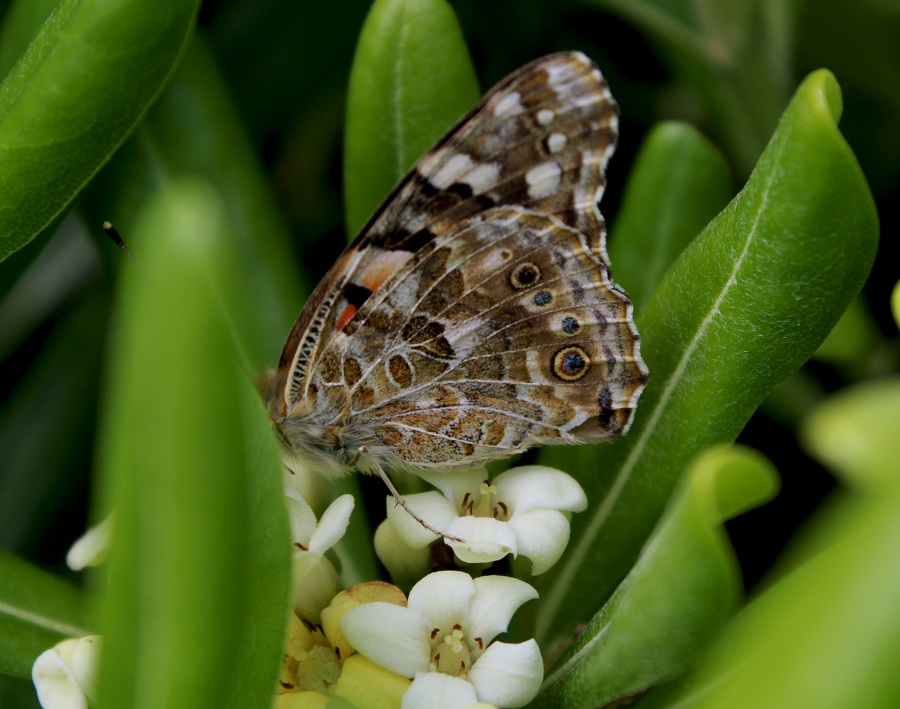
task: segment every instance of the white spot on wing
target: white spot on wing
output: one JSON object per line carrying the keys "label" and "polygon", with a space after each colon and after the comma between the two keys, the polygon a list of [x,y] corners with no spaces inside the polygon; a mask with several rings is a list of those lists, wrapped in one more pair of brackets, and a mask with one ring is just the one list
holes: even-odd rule
{"label": "white spot on wing", "polygon": [[500,164],[495,162],[480,164],[464,176],[466,177],[462,180],[472,188],[473,194],[478,195],[497,184],[501,170]]}
{"label": "white spot on wing", "polygon": [[548,125],[555,118],[555,114],[552,110],[548,109],[542,109],[537,113],[536,118],[538,122],[542,125]]}
{"label": "white spot on wing", "polygon": [[558,92],[557,84],[562,84],[566,83],[570,80],[572,71],[568,63],[561,64],[552,64],[546,67],[548,78],[548,84]]}
{"label": "white spot on wing", "polygon": [[494,107],[494,115],[498,117],[507,117],[516,115],[523,112],[523,108],[521,104],[521,96],[519,92],[510,92],[501,98]]}
{"label": "white spot on wing", "polygon": [[564,149],[567,142],[567,139],[565,135],[561,133],[552,133],[547,140],[547,146],[550,153],[555,154]]}
{"label": "white spot on wing", "polygon": [[444,189],[457,182],[459,177],[470,170],[474,166],[474,162],[467,154],[459,153],[454,155],[441,167],[427,178],[429,182],[438,189]]}
{"label": "white spot on wing", "polygon": [[530,170],[525,177],[528,186],[528,195],[535,199],[549,196],[556,192],[560,182],[561,176],[561,170],[559,164],[554,161],[549,161],[538,165]]}

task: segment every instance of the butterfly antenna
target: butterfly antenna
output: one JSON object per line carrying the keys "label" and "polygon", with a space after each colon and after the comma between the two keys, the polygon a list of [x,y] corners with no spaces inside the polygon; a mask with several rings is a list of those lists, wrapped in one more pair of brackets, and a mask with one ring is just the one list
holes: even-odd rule
{"label": "butterfly antenna", "polygon": [[[464,544],[465,540],[441,530],[431,525],[409,507],[405,499],[396,488],[386,472],[377,461],[373,459],[370,463],[376,473],[385,484],[397,503],[414,519],[423,527],[434,534],[449,540]],[[358,457],[367,452],[364,446],[358,450]]]}
{"label": "butterfly antenna", "polygon": [[130,260],[143,272],[143,269],[131,253],[127,247],[113,224],[109,221],[104,221],[102,227],[108,236],[120,249],[126,253]]}

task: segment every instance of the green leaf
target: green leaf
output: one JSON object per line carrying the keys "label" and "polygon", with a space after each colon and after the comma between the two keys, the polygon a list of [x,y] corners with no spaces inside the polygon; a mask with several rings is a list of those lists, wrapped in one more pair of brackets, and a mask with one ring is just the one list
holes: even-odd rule
{"label": "green leaf", "polygon": [[536,629],[539,640],[550,645],[594,610],[628,569],[659,515],[680,472],[697,451],[714,443],[732,441],[766,395],[809,357],[826,336],[863,283],[871,267],[877,244],[878,225],[872,198],[856,160],[836,128],[841,106],[839,86],[826,70],[812,73],[799,87],[765,153],[743,191],[682,254],[660,284],[638,321],[651,380],[640,402],[632,430],[624,439],[606,446],[584,446],[574,451],[574,462],[552,448],[542,451],[542,462],[578,472],[592,505],[589,512],[574,517],[572,543],[544,587]]}
{"label": "green leaf", "polygon": [[865,383],[830,396],[815,409],[802,424],[801,436],[811,454],[845,479],[849,486],[877,493],[889,489],[900,490],[900,478],[897,473],[900,459],[900,380],[897,376]]}
{"label": "green leaf", "polygon": [[190,34],[199,3],[195,0],[62,0],[0,87],[0,260],[23,246],[61,213],[131,131],[166,82]]}
{"label": "green leaf", "polygon": [[778,490],[778,475],[766,458],[750,448],[722,446],[704,450],[690,465],[684,480],[631,571],[602,610],[591,620],[547,677],[541,692],[535,701],[535,707],[596,707],[641,692],[660,682],[679,675],[696,663],[733,611],[741,595],[740,573],[733,551],[720,525],[727,519],[771,499]]}
{"label": "green leaf", "polygon": [[685,247],[727,203],[731,196],[728,166],[718,150],[689,124],[670,122],[660,124],[652,130],[644,141],[629,175],[621,206],[610,234],[609,254],[617,282],[624,287],[631,297],[636,312],[640,312],[664,273]]}
{"label": "green leaf", "polygon": [[844,498],[815,521],[816,538],[803,540],[817,549],[740,612],[720,642],[710,647],[708,662],[679,684],[649,695],[640,707],[676,707],[680,709],[816,707],[823,709],[894,706],[900,693],[900,677],[896,671],[896,659],[900,654],[900,613],[896,600],[900,594],[900,565],[895,560],[900,538],[900,498],[895,487],[887,493],[864,500]]}
{"label": "green leaf", "polygon": [[99,691],[102,707],[207,707],[264,705],[271,697],[279,667],[289,580],[289,541],[278,457],[262,406],[241,367],[224,306],[241,290],[241,265],[220,199],[206,182],[186,179],[172,182],[147,207],[134,226],[134,242],[141,245],[143,272],[132,268],[124,274],[113,342],[102,452],[102,489],[106,509],[115,509],[118,520],[109,562],[109,581],[100,611],[105,644]]}
{"label": "green leaf", "polygon": [[91,633],[87,626],[82,593],[73,585],[6,552],[0,550],[0,673],[29,679],[32,665],[37,656],[67,637],[82,637]]}
{"label": "green leaf", "polygon": [[419,157],[475,104],[479,96],[477,81],[460,28],[450,6],[443,0],[376,0],[361,33],[350,78],[345,139],[344,177],[347,231],[354,235]]}

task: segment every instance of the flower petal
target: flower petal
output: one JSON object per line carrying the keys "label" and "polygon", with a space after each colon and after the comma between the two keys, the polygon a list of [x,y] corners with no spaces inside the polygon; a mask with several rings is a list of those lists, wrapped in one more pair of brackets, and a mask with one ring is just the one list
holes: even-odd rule
{"label": "flower petal", "polygon": [[282,468],[282,479],[286,488],[291,487],[314,509],[324,509],[330,502],[332,498],[332,492],[329,480],[323,475],[301,464],[295,459],[290,462],[293,469],[286,466]]}
{"label": "flower petal", "polygon": [[72,570],[77,571],[103,563],[107,557],[110,548],[113,526],[113,515],[109,514],[102,522],[86,531],[72,546],[69,550],[66,559],[66,563]]}
{"label": "flower petal", "polygon": [[305,549],[309,549],[309,543],[316,529],[316,520],[315,515],[311,507],[297,490],[287,485],[284,489],[291,531],[291,543],[302,545]]}
{"label": "flower petal", "polygon": [[510,519],[509,524],[516,533],[519,553],[532,561],[532,575],[539,575],[554,565],[559,559],[566,547],[570,537],[570,522],[565,514],[556,510],[533,508],[525,512],[517,514]]}
{"label": "flower petal", "polygon": [[374,538],[375,551],[379,559],[388,571],[393,582],[401,587],[408,588],[428,573],[431,565],[431,553],[429,547],[414,548],[407,545],[396,532],[388,520],[384,520],[377,528]]}
{"label": "flower petal", "polygon": [[434,628],[448,630],[456,623],[464,623],[469,616],[469,606],[476,593],[476,587],[470,575],[459,571],[440,571],[428,575],[418,582],[408,593],[408,607],[417,611],[427,620],[429,632]]}
{"label": "flower petal", "polygon": [[350,517],[355,505],[354,497],[350,494],[345,494],[340,496],[332,502],[322,515],[309,542],[309,550],[322,554],[337,543],[343,536],[346,531]]}
{"label": "flower petal", "polygon": [[468,679],[475,687],[479,700],[503,707],[520,707],[529,703],[536,695],[543,680],[543,661],[536,641],[531,639],[523,643],[511,644],[496,642],[490,645],[483,654],[474,664],[468,675]]}
{"label": "flower petal", "polygon": [[467,492],[472,495],[476,495],[482,482],[490,478],[484,467],[466,470],[434,473],[417,471],[416,474],[439,490],[455,507],[461,503]]}
{"label": "flower petal", "polygon": [[[433,491],[403,496],[407,505],[420,517],[436,528],[443,530],[458,516],[455,506],[439,493]],[[387,508],[387,518],[397,534],[408,546],[415,548],[422,548],[433,542],[439,537],[424,527],[396,502],[394,498],[389,496],[386,500]]]}
{"label": "flower petal", "polygon": [[384,602],[370,602],[351,609],[344,614],[340,622],[343,634],[352,647],[376,664],[410,679],[418,672],[427,670],[430,658],[430,647],[428,636],[431,627],[427,620],[419,613],[411,609]]}
{"label": "flower petal", "polygon": [[84,690],[79,684],[70,667],[61,655],[60,648],[64,643],[68,643],[72,646],[62,648],[68,655],[78,640],[72,639],[64,641],[55,647],[42,653],[35,661],[32,668],[32,678],[40,704],[45,709],[87,709],[88,705]]}
{"label": "flower petal", "polygon": [[473,637],[481,637],[485,644],[489,643],[500,633],[506,630],[512,617],[522,604],[538,597],[537,591],[526,582],[511,577],[497,576],[484,576],[474,580],[475,595],[469,607],[466,629]]}
{"label": "flower petal", "polygon": [[492,483],[498,488],[498,497],[506,502],[515,515],[533,508],[544,508],[575,512],[580,512],[587,508],[587,496],[576,480],[564,472],[544,466],[533,465],[510,469],[498,476]]}
{"label": "flower petal", "polygon": [[470,682],[461,678],[437,672],[422,672],[416,674],[412,684],[403,697],[400,709],[465,709],[478,701],[476,690]]}
{"label": "flower petal", "polygon": [[355,707],[400,707],[403,696],[410,686],[410,680],[393,673],[377,665],[367,658],[358,653],[347,658],[343,664],[340,676],[332,690],[334,694],[347,700]]}
{"label": "flower petal", "polygon": [[392,603],[397,606],[406,607],[406,597],[399,588],[381,581],[370,581],[355,585],[335,595],[329,604],[321,613],[321,627],[328,641],[340,654],[340,658],[349,658],[353,652],[353,648],[344,636],[340,625],[342,617],[351,609],[367,603],[378,602]]}
{"label": "flower petal", "polygon": [[72,648],[70,657],[65,658],[77,682],[89,700],[96,697],[96,683],[99,667],[99,659],[103,638],[99,635],[90,635],[78,639]]}
{"label": "flower petal", "polygon": [[291,607],[298,616],[315,624],[319,624],[321,612],[339,590],[339,577],[332,563],[324,556],[310,552],[298,551],[292,555],[292,580]]}
{"label": "flower petal", "polygon": [[462,543],[446,539],[447,544],[451,547],[458,558],[465,563],[482,563],[496,561],[511,553],[515,555],[518,549],[515,530],[507,523],[492,518],[467,516],[457,518],[448,525],[445,531],[466,541]]}
{"label": "flower petal", "polygon": [[331,697],[312,691],[303,691],[301,692],[292,692],[279,695],[275,697],[274,704],[274,709],[327,709]]}

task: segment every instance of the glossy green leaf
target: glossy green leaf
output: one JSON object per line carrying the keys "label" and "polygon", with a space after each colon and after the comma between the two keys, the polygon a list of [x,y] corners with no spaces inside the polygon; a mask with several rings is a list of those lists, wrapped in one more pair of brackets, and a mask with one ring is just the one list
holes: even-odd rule
{"label": "glossy green leaf", "polygon": [[354,235],[418,158],[477,101],[479,94],[475,73],[455,15],[445,0],[377,0],[370,11],[359,40],[350,81],[345,139],[344,178],[347,232]]}
{"label": "glossy green leaf", "polygon": [[4,551],[0,551],[0,673],[26,678],[30,676],[32,665],[37,656],[67,637],[82,637],[91,633],[86,622],[84,595],[71,584]]}
{"label": "glossy green leaf", "polygon": [[587,625],[546,678],[535,707],[597,707],[638,693],[656,684],[677,676],[694,665],[734,610],[741,595],[740,571],[721,523],[731,517],[771,499],[778,489],[778,475],[765,457],[750,448],[721,446],[703,451],[691,464],[682,483],[631,571],[602,610]]}
{"label": "glossy green leaf", "polygon": [[622,203],[610,232],[609,253],[616,280],[630,294],[636,313],[643,308],[664,273],[685,247],[727,203],[731,196],[728,166],[718,150],[689,124],[669,122],[658,125],[647,135],[630,172]]}
{"label": "glossy green leaf", "polygon": [[[810,75],[799,88],[745,189],[675,261],[637,321],[651,378],[628,436],[610,445],[579,448],[563,466],[580,477],[591,504],[590,511],[574,517],[572,541],[566,553],[542,587],[542,605],[536,627],[538,640],[552,645],[566,629],[587,619],[626,571],[651,530],[684,464],[702,447],[733,440],[765,396],[812,354],[859,290],[871,267],[878,239],[877,219],[869,190],[853,154],[836,128],[841,106],[840,89],[831,74],[823,70]],[[551,465],[559,453],[547,448],[541,459]]]}
{"label": "glossy green leaf", "polygon": [[[11,3],[0,24],[0,77],[6,76],[58,4],[60,0],[18,0]],[[8,258],[0,258],[0,297],[5,297],[8,289],[12,289],[39,255],[47,251],[47,245],[60,229],[67,237],[72,224],[65,224],[62,213],[35,236],[32,248],[18,251]],[[35,314],[34,301],[43,301],[41,289],[33,288],[31,302],[23,307],[16,305],[23,315]],[[72,276],[72,269],[52,278],[58,293],[66,287],[66,276]],[[29,325],[36,325],[38,321],[29,321],[27,316],[22,318],[23,329],[18,334],[22,334],[30,331]],[[5,342],[0,342],[0,352],[5,352]],[[55,251],[61,251],[62,247],[55,245]],[[3,324],[0,318],[0,331]],[[71,239],[66,243],[71,245]]]}
{"label": "glossy green leaf", "polygon": [[207,707],[265,705],[277,680],[289,581],[289,542],[278,458],[261,404],[241,366],[224,305],[241,289],[241,265],[220,199],[207,183],[195,180],[172,181],[143,211],[133,229],[134,242],[141,247],[143,270],[129,269],[123,279],[113,343],[103,437],[102,478],[106,507],[116,509],[117,521],[101,615],[105,643],[99,690],[101,707]]}
{"label": "glossy green leaf", "polygon": [[62,0],[0,87],[0,252],[1,259],[23,246],[49,224],[70,202],[128,135],[170,76],[190,34],[199,3],[195,0]]}
{"label": "glossy green leaf", "polygon": [[730,707],[738,709],[812,707],[832,709],[851,707],[894,707],[900,694],[900,677],[895,669],[900,650],[900,611],[896,602],[900,589],[900,565],[894,561],[900,540],[900,498],[895,487],[890,493],[866,501],[845,499],[818,526],[818,550],[760,595],[738,615],[721,642],[709,648],[709,662],[674,687],[650,694],[640,707],[692,709]]}
{"label": "glossy green leaf", "polygon": [[828,397],[804,420],[801,433],[808,449],[819,460],[841,476],[852,486],[877,492],[887,489],[900,490],[900,378],[892,377],[861,384]]}

